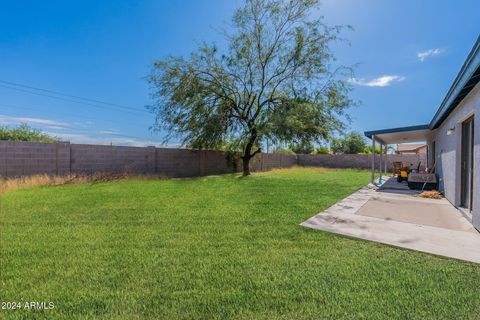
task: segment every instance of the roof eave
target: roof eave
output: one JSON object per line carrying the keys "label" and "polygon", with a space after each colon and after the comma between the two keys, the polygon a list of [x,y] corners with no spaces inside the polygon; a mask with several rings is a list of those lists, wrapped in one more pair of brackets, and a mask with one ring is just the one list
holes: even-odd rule
{"label": "roof eave", "polygon": [[370,131],[366,131],[365,130],[364,135],[372,140],[372,136],[382,134],[392,133],[403,132],[413,131],[429,129],[429,125],[427,124],[422,124],[424,125],[419,125],[403,127],[394,128],[378,130]]}
{"label": "roof eave", "polygon": [[[465,86],[478,70],[480,63],[480,35],[469,54],[443,101],[429,124],[429,128],[432,130],[438,128],[441,124],[461,101],[456,101],[459,95],[465,87]],[[470,89],[473,89],[473,85]],[[468,95],[469,89],[467,93]]]}

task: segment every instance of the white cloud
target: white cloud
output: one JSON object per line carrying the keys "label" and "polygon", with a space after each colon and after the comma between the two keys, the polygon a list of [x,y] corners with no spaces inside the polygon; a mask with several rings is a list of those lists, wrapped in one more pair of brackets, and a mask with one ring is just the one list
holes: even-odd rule
{"label": "white cloud", "polygon": [[423,62],[427,58],[432,56],[436,56],[441,54],[445,51],[439,48],[434,48],[425,51],[419,52],[417,52],[417,56],[419,59],[419,60]]}
{"label": "white cloud", "polygon": [[117,130],[111,129],[107,129],[109,130],[102,130],[98,132],[101,134],[115,135],[119,135],[122,133]]}
{"label": "white cloud", "polygon": [[370,80],[353,78],[349,79],[350,83],[362,86],[375,87],[385,87],[389,86],[393,83],[395,82],[399,82],[405,80],[406,78],[402,76],[392,75],[384,75],[377,78],[372,79]]}
{"label": "white cloud", "polygon": [[98,137],[100,136],[93,137],[85,134],[67,133],[45,132],[51,136],[56,137],[64,141],[68,141],[72,143],[83,144],[88,144],[107,145],[111,144],[119,146],[131,146],[140,147],[151,146],[174,147],[179,147],[179,144],[163,145],[160,141],[144,140],[131,138],[109,137]]}
{"label": "white cloud", "polygon": [[[46,134],[64,141],[69,141],[73,143],[96,144],[103,145],[107,145],[111,144],[119,146],[133,146],[142,147],[146,146],[179,147],[179,144],[174,144],[164,145],[158,141],[138,139],[131,137],[120,137],[123,135],[120,131],[113,129],[108,129],[106,130],[99,130],[97,135],[93,135],[95,132],[89,131],[92,135],[84,134],[61,132],[62,133],[57,132],[45,131]],[[68,123],[42,118],[20,117],[16,117],[0,114],[0,125],[17,125],[22,123],[26,123],[30,125],[43,127],[55,130],[76,130]],[[82,131],[86,131],[86,129],[76,129]],[[115,137],[108,137],[108,135],[112,135]]]}
{"label": "white cloud", "polygon": [[0,124],[5,125],[15,125],[23,123],[26,123],[30,125],[36,125],[46,127],[52,129],[65,129],[71,127],[68,123],[57,121],[49,119],[36,118],[24,117],[15,117],[4,115],[0,115]]}

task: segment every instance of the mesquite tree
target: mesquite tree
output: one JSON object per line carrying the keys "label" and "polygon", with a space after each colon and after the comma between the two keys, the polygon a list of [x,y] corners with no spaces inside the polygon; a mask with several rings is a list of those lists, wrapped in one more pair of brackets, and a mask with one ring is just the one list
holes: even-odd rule
{"label": "mesquite tree", "polygon": [[237,10],[232,19],[232,31],[224,33],[230,45],[221,53],[215,45],[203,44],[187,58],[171,57],[155,62],[149,78],[154,102],[150,107],[155,116],[154,130],[166,130],[168,139],[175,137],[182,139],[183,144],[196,148],[218,148],[228,145],[241,152],[244,175],[250,175],[249,162],[261,150],[261,143],[266,139],[276,142],[289,143],[301,143],[328,139],[332,132],[343,129],[343,120],[347,117],[344,110],[352,103],[347,95],[349,90],[341,66],[332,71],[331,64],[335,61],[329,46],[338,37],[341,27],[330,27],[324,24],[322,18],[315,17],[318,13],[317,0],[246,0],[245,6]]}

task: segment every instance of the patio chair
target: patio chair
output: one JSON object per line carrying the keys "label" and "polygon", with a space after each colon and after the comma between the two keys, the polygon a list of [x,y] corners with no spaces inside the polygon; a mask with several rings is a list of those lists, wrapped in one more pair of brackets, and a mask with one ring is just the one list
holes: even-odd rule
{"label": "patio chair", "polygon": [[402,162],[400,161],[395,161],[394,160],[392,169],[393,173],[393,176],[398,175],[399,175],[401,170],[403,166]]}
{"label": "patio chair", "polygon": [[417,167],[416,170],[417,173],[420,173],[421,162],[419,162]]}

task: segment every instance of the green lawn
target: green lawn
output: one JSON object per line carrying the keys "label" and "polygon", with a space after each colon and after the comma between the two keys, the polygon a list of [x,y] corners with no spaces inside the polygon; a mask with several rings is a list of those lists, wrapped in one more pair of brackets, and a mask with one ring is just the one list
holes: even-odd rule
{"label": "green lawn", "polygon": [[139,319],[144,318],[167,319],[301,319],[342,318],[355,319],[439,319],[480,318],[480,266],[472,264],[301,228],[298,224],[369,182],[367,171],[307,169],[297,168],[253,175],[246,178],[234,175],[178,180],[129,180],[105,183],[32,188],[7,193],[0,196],[0,301],[53,301],[56,307],[52,310],[36,311],[0,311],[0,319],[42,318],[75,319]]}

